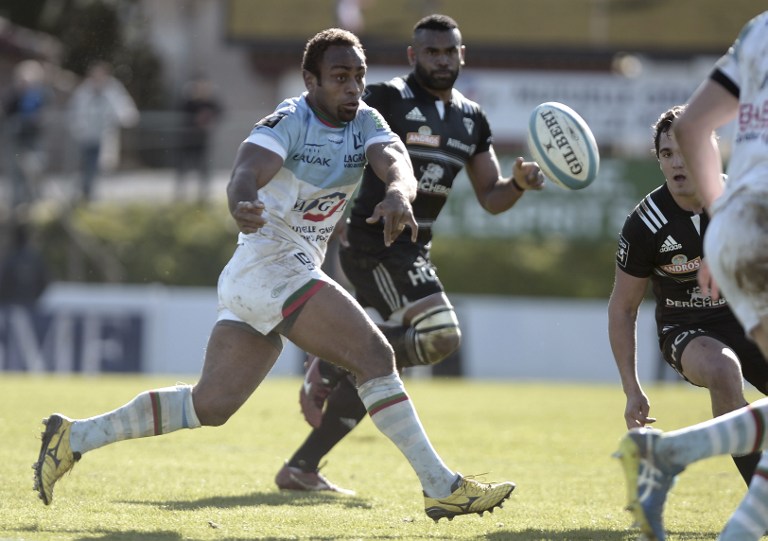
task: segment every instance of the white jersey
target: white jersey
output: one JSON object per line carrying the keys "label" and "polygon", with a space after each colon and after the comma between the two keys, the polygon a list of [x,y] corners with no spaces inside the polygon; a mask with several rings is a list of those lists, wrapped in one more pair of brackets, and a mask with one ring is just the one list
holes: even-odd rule
{"label": "white jersey", "polygon": [[[273,331],[280,322],[294,314],[317,290],[334,281],[321,270],[328,239],[362,177],[363,169],[367,162],[365,153],[370,144],[395,142],[399,140],[376,110],[361,102],[355,119],[343,125],[333,126],[321,120],[309,107],[305,95],[286,100],[270,115],[258,122],[245,141],[266,148],[283,158],[283,167],[259,192],[259,198],[265,205],[266,225],[253,234],[239,234],[237,250],[220,275],[218,284],[219,312],[218,319],[245,322],[264,335]],[[339,285],[338,290],[346,294]]]}
{"label": "white jersey", "polygon": [[248,243],[249,237],[268,236],[297,244],[319,266],[323,260],[328,239],[362,177],[363,169],[367,162],[365,153],[370,144],[393,142],[399,140],[376,110],[361,102],[356,117],[351,121],[340,126],[331,125],[321,120],[312,110],[307,101],[306,92],[299,97],[287,99],[276,108],[275,112],[258,122],[245,141],[264,147],[282,157],[284,162],[280,171],[267,185],[259,190],[259,198],[265,205],[265,217],[268,223],[256,233],[239,235],[239,243]]}
{"label": "white jersey", "polygon": [[763,191],[768,191],[768,10],[754,18],[744,27],[736,40],[725,55],[719,60],[711,77],[739,98],[740,105],[736,132],[734,136],[732,151],[727,170],[729,180],[726,186],[726,195],[746,186]]}

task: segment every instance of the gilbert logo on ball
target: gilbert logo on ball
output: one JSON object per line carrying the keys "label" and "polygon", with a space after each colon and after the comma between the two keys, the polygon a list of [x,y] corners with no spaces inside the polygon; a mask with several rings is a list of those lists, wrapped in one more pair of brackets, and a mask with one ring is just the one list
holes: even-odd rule
{"label": "gilbert logo on ball", "polygon": [[599,167],[599,151],[593,133],[585,121],[573,109],[559,102],[546,102],[535,107],[530,116],[528,135],[528,145],[533,158],[540,166],[543,173],[551,180],[563,188],[570,190],[578,190],[589,186],[596,178]]}

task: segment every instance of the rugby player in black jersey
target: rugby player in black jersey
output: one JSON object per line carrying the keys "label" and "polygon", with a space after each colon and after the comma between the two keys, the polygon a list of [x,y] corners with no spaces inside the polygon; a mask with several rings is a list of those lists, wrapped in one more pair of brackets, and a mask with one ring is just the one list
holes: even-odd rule
{"label": "rugby player in black jersey", "polygon": [[[511,176],[503,177],[492,143],[491,129],[483,109],[453,88],[464,62],[465,49],[457,23],[445,15],[430,15],[416,23],[407,55],[412,70],[409,75],[367,87],[362,100],[376,108],[406,145],[419,183],[413,211],[419,226],[418,240],[414,243],[405,236],[398,237],[388,248],[381,240],[381,223],[369,223],[366,219],[384,194],[374,172],[367,168],[358,194],[352,206],[344,240],[339,252],[341,267],[354,289],[357,300],[377,321],[395,351],[398,368],[431,365],[441,361],[459,348],[461,334],[458,319],[430,260],[432,227],[449,195],[456,176],[465,166],[479,204],[489,213],[498,214],[510,209],[526,191],[541,189],[543,179],[534,164],[517,157]],[[275,482],[282,489],[352,492],[334,485],[318,472],[319,461],[364,418],[366,410],[358,396],[352,379],[325,361],[312,357],[300,393],[300,401],[305,418],[314,428],[303,444],[277,474]]]}
{"label": "rugby player in black jersey", "polygon": [[[663,357],[686,381],[709,390],[713,416],[718,416],[745,406],[743,378],[764,394],[768,392],[768,366],[756,345],[750,341],[723,297],[715,298],[703,293],[697,281],[697,274],[703,259],[703,239],[709,220],[672,131],[673,124],[683,111],[685,106],[676,106],[663,113],[654,126],[655,153],[666,181],[646,196],[628,216],[619,237],[614,285],[609,304],[609,339],[626,398],[625,421],[629,429],[646,426],[656,420],[650,416],[650,401],[640,385],[637,371],[636,342],[636,323],[638,311],[650,280],[656,304],[655,315],[660,349]],[[748,484],[759,459],[759,452],[733,458],[741,474]]]}

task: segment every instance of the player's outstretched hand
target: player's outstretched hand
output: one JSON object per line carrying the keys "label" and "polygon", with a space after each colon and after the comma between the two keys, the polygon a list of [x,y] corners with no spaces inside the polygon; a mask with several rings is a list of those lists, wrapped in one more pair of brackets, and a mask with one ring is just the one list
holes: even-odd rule
{"label": "player's outstretched hand", "polygon": [[266,224],[266,219],[262,216],[265,208],[264,203],[258,200],[252,201],[239,201],[232,212],[232,215],[240,231],[246,234],[256,232]]}
{"label": "player's outstretched hand", "polygon": [[540,190],[543,188],[545,176],[541,172],[539,166],[536,162],[526,162],[523,157],[517,157],[513,169],[513,178],[518,185],[526,190]]}
{"label": "player's outstretched hand", "polygon": [[411,242],[417,241],[418,228],[411,205],[407,198],[400,191],[389,189],[382,201],[377,204],[371,216],[365,221],[372,224],[382,220],[384,225],[384,240],[385,246],[390,246],[395,239],[402,233],[406,226],[410,226],[411,230]]}

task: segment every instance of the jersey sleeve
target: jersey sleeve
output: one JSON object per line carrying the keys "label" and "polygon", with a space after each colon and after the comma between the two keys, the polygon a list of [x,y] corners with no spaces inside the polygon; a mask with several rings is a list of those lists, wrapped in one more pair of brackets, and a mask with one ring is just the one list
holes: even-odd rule
{"label": "jersey sleeve", "polygon": [[297,129],[301,128],[301,123],[297,117],[296,108],[287,102],[283,102],[273,113],[263,118],[256,123],[245,141],[266,148],[280,156],[285,160],[296,137]]}
{"label": "jersey sleeve", "polygon": [[616,257],[616,262],[619,268],[631,275],[640,278],[646,278],[652,275],[654,268],[653,238],[650,232],[642,224],[635,211],[627,217],[619,236]]}
{"label": "jersey sleeve", "polygon": [[364,142],[364,147],[366,151],[370,145],[377,143],[392,143],[400,141],[398,135],[393,132],[381,114],[374,108],[361,106],[358,112],[358,117],[362,130],[362,135]]}
{"label": "jersey sleeve", "polygon": [[477,118],[479,123],[478,130],[478,142],[476,152],[476,154],[487,152],[492,145],[493,141],[492,130],[491,132],[490,124],[483,110],[479,108]]}
{"label": "jersey sleeve", "polygon": [[742,29],[738,36],[725,55],[720,58],[716,64],[710,78],[721,85],[729,92],[737,98],[740,96],[740,89],[742,82],[740,81],[739,58],[744,56],[741,50],[749,34],[754,32],[758,32],[757,28],[761,26],[764,28],[768,20],[768,12],[765,12],[749,21]]}

